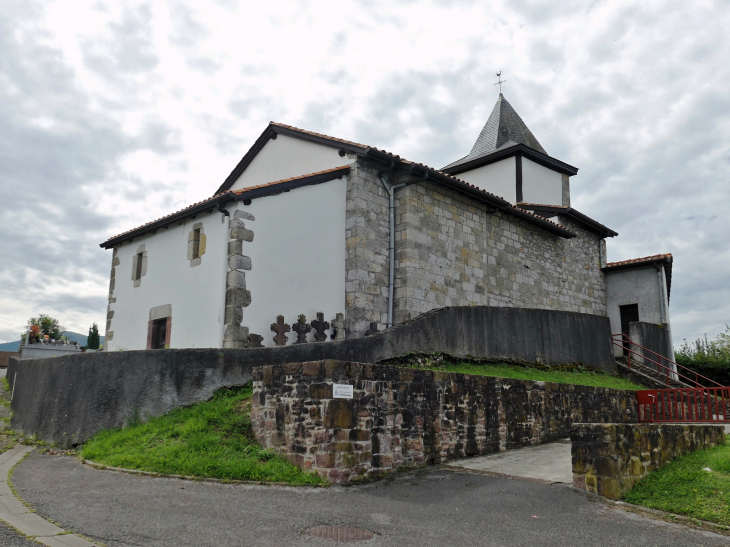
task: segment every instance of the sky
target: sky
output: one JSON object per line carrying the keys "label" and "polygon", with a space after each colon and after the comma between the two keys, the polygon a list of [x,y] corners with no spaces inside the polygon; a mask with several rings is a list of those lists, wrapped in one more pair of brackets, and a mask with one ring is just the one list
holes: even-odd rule
{"label": "sky", "polygon": [[104,327],[112,253],[98,246],[109,237],[211,196],[271,120],[388,150],[410,160],[441,167],[469,153],[499,94],[495,73],[502,70],[503,93],[550,155],[581,169],[571,180],[572,206],[621,234],[607,243],[609,261],[669,252],[675,256],[670,309],[674,342],[722,332],[730,321],[730,214],[730,41],[730,4],[722,1],[627,0],[389,1],[368,0],[247,2],[212,0],[136,2],[2,0],[0,10],[0,342],[16,340],[30,316],[48,312],[71,331],[86,333],[93,321]]}

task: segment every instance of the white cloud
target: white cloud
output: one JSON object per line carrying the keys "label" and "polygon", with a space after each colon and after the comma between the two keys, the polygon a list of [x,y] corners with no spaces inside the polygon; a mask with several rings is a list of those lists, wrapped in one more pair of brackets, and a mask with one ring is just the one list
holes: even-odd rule
{"label": "white cloud", "polygon": [[103,323],[110,255],[97,247],[103,239],[212,194],[270,119],[387,149],[439,168],[469,151],[496,99],[495,71],[503,70],[504,93],[550,154],[581,168],[573,183],[574,205],[622,234],[608,245],[612,261],[665,251],[676,254],[671,312],[676,339],[721,331],[730,319],[728,221],[724,209],[728,200],[730,101],[725,97],[730,74],[727,36],[730,8],[724,2],[634,1],[555,2],[546,0],[384,2],[345,1],[217,2],[3,2],[0,6],[0,155],[5,166],[0,178],[2,260],[0,269],[0,340],[15,339],[28,315],[50,312],[73,330],[84,332],[91,322]]}

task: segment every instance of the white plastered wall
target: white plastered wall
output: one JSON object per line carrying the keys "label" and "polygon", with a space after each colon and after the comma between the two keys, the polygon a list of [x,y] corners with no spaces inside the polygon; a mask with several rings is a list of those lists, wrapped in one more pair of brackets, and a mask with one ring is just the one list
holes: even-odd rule
{"label": "white plastered wall", "polygon": [[466,172],[460,173],[455,176],[480,188],[503,198],[513,204],[516,202],[516,165],[514,156],[503,160],[480,167]]}
{"label": "white plastered wall", "polygon": [[[117,251],[120,264],[116,267],[113,297],[117,300],[110,305],[114,313],[110,330],[114,333],[113,339],[107,342],[107,349],[111,351],[123,349],[132,350],[146,349],[149,315],[152,308],[169,304],[172,308],[170,347],[220,347],[222,343],[221,332],[225,287],[225,270],[227,261],[228,221],[221,213],[213,212],[185,220],[182,225],[177,223],[168,228],[121,245]],[[207,246],[198,266],[191,267],[187,252],[189,232],[193,230],[193,225],[202,221]],[[147,254],[147,270],[137,288],[132,280],[132,267],[134,255],[143,243]]]}
{"label": "white plastered wall", "polygon": [[[293,326],[300,314],[306,314],[307,324],[316,319],[316,312],[323,312],[325,321],[332,322],[337,313],[345,313],[345,215],[347,179],[343,177],[321,184],[301,187],[281,194],[254,199],[249,206],[238,202],[238,208],[254,216],[254,221],[244,220],[246,228],[254,232],[253,242],[243,242],[242,254],[251,258],[251,270],[246,271],[246,288],[251,292],[251,304],[243,309],[242,325],[248,327],[250,332],[264,336],[263,346],[273,346],[274,333],[270,329],[271,324],[276,322],[277,315],[284,315],[286,324]],[[296,333],[292,331],[287,334],[289,346],[297,339]],[[313,331],[308,334],[308,341],[314,341]]]}
{"label": "white plastered wall", "polygon": [[[621,323],[620,306],[638,304],[639,314],[639,321],[649,323],[665,325],[669,330],[669,336],[671,344],[671,327],[665,274],[663,264],[659,270],[652,264],[649,265],[606,272],[607,306],[607,313],[610,320],[612,333],[621,333]],[[617,356],[621,356],[621,349],[614,346],[614,352]]]}
{"label": "white plastered wall", "polygon": [[236,190],[252,186],[322,171],[349,164],[353,160],[347,156],[341,157],[338,149],[279,134],[276,139],[268,141],[255,157],[235,183],[231,186],[231,190]]}
{"label": "white plastered wall", "polygon": [[556,205],[562,205],[562,174],[542,166],[524,157],[522,159],[522,180],[523,202],[528,203]]}

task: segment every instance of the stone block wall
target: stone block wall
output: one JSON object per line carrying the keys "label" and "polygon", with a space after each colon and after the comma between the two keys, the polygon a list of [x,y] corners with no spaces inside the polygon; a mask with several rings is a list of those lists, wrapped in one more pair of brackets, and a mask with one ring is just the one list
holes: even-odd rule
{"label": "stone block wall", "polygon": [[[582,386],[506,379],[338,361],[314,361],[279,365],[268,365],[254,370],[252,422],[257,439],[264,446],[275,450],[303,469],[315,471],[335,482],[375,476],[405,467],[439,463],[449,460],[553,441],[568,437],[572,423],[585,421],[630,422],[637,419],[634,392]],[[353,385],[354,399],[333,399],[333,383]]]}
{"label": "stone block wall", "polygon": [[364,161],[358,161],[351,170],[347,181],[346,214],[346,330],[349,337],[359,337],[364,335],[371,322],[378,323],[378,331],[387,328],[389,257],[389,198],[377,176],[378,171],[384,167]]}
{"label": "stone block wall", "polygon": [[396,262],[395,319],[397,324],[436,308],[460,305],[481,305],[547,309],[606,315],[606,291],[604,275],[600,269],[600,238],[566,217],[559,217],[558,223],[577,234],[577,238],[565,239],[504,212],[491,213],[485,204],[427,181],[398,190],[396,206]]}
{"label": "stone block wall", "polygon": [[673,459],[693,451],[712,447],[725,443],[724,426],[705,424],[654,424],[574,423],[571,431],[573,478],[573,485],[577,488],[617,501],[648,473],[664,466]]}

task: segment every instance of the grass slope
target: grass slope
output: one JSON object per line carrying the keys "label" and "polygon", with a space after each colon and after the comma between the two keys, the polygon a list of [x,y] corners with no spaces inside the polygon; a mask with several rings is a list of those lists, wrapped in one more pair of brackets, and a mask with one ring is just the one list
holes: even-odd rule
{"label": "grass slope", "polygon": [[449,372],[517,379],[531,380],[589,386],[602,387],[618,389],[637,390],[645,388],[628,380],[603,373],[581,370],[574,371],[548,370],[505,364],[484,364],[461,363],[457,364],[446,364],[437,369]]}
{"label": "grass slope", "polygon": [[[653,472],[639,482],[625,497],[625,501],[639,505],[683,515],[693,518],[730,526],[730,440],[725,445],[692,453],[676,459],[663,468]],[[711,468],[713,472],[703,471],[705,467]]]}
{"label": "grass slope", "polygon": [[249,480],[283,482],[293,485],[319,485],[327,483],[315,474],[306,473],[255,443],[250,418],[251,390],[250,386],[219,390],[211,400],[186,408],[180,408],[144,423],[136,423],[122,429],[102,431],[95,436],[82,448],[82,458],[110,466],[164,473],[233,480]]}

